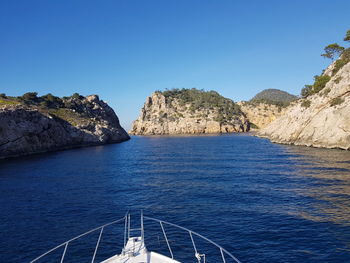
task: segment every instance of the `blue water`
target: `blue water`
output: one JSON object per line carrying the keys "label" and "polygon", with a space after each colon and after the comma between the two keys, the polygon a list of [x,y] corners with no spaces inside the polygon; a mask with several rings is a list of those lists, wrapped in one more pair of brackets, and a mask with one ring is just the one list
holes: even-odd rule
{"label": "blue water", "polygon": [[[74,236],[107,222],[122,217],[128,209],[137,216],[142,208],[146,215],[176,223],[205,235],[220,244],[243,262],[350,262],[350,152],[273,144],[266,140],[247,135],[223,135],[219,136],[150,137],[133,137],[130,141],[120,144],[78,149],[9,160],[0,162],[0,262],[27,262],[54,246]],[[83,243],[80,248],[90,250]],[[172,242],[176,247],[174,235]]]}

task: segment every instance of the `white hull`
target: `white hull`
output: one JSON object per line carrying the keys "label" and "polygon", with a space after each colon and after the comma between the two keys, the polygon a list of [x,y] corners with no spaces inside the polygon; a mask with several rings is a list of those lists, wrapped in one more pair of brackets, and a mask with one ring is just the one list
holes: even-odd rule
{"label": "white hull", "polygon": [[128,241],[121,254],[112,257],[100,263],[180,263],[180,262],[160,254],[159,253],[147,251],[147,250],[141,237],[130,237]]}
{"label": "white hull", "polygon": [[[189,236],[193,247],[193,254],[186,255],[186,257],[192,258],[194,262],[205,263],[207,254],[198,247],[195,242],[193,236],[200,238],[212,245],[214,249],[218,249],[220,253],[218,257],[214,262],[221,262],[226,263],[226,258],[230,259],[237,263],[241,262],[225,249],[209,239],[193,231],[175,224],[145,216],[141,212],[141,228],[135,229],[130,229],[130,214],[128,214],[124,217],[118,220],[109,223],[89,231],[65,242],[48,251],[30,262],[33,263],[38,261],[38,260],[48,256],[50,253],[59,249],[63,249],[60,263],[64,263],[65,258],[68,247],[71,242],[79,239],[82,237],[94,232],[99,231],[99,235],[92,258],[91,263],[95,263],[95,260],[103,233],[105,228],[115,224],[124,222],[124,246],[122,249],[120,254],[117,254],[99,263],[182,263],[174,259],[174,255],[165,230],[164,225],[172,226],[186,232]],[[171,257],[166,256],[156,252],[147,250],[144,240],[144,228],[143,223],[144,219],[159,223],[163,235]],[[141,234],[136,236],[130,236],[131,232],[136,230]]]}

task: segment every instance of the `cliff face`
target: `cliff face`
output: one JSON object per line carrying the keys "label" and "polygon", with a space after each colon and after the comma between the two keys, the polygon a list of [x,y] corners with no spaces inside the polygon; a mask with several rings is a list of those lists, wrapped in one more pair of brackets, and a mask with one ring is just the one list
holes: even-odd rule
{"label": "cliff face", "polygon": [[[249,130],[249,123],[244,114],[240,111],[239,107],[230,100],[226,99],[214,92],[213,93],[194,90],[178,91],[174,96],[167,96],[160,92],[156,92],[147,98],[140,115],[134,122],[130,133],[138,135],[152,135],[175,134],[219,133],[243,132]],[[183,92],[187,95],[194,91],[196,96],[207,96],[208,100],[200,102],[193,101],[189,98],[183,98],[181,92]],[[219,102],[213,100],[213,98],[218,98]],[[200,106],[195,106],[197,102]]]}
{"label": "cliff face", "polygon": [[348,63],[335,73],[332,73],[336,62],[327,69],[323,75],[330,76],[330,80],[326,83],[325,87],[318,92],[296,102],[287,109],[284,115],[277,119],[258,133],[258,136],[269,138],[272,142],[318,147],[350,149],[350,63]]}
{"label": "cliff face", "polygon": [[239,105],[251,124],[251,129],[260,129],[264,128],[273,121],[284,114],[286,110],[286,108],[285,108],[271,104],[263,103],[250,104],[252,103],[242,101],[237,103]]}
{"label": "cliff face", "polygon": [[34,153],[58,150],[69,148],[110,143],[121,142],[129,139],[128,135],[120,125],[118,118],[112,109],[104,102],[100,100],[95,94],[84,98],[69,99],[69,108],[64,107],[54,108],[38,107],[34,105],[25,105],[7,100],[1,100],[0,107],[0,159],[4,158],[24,155],[28,155]]}

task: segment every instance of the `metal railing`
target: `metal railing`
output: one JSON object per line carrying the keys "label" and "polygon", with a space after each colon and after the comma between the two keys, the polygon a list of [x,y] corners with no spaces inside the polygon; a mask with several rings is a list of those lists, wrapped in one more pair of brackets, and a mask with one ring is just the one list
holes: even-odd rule
{"label": "metal railing", "polygon": [[43,254],[39,256],[30,262],[31,263],[37,262],[40,258],[41,259],[52,252],[64,246],[64,249],[61,258],[60,263],[63,263],[67,250],[68,246],[71,242],[89,234],[97,231],[100,230],[99,237],[96,244],[94,252],[92,258],[91,263],[95,263],[94,262],[96,255],[102,236],[104,228],[111,225],[118,223],[124,220],[125,220],[126,223],[127,217],[128,216],[124,216],[123,218],[113,221],[93,229],[75,237],[49,250]]}
{"label": "metal railing", "polygon": [[189,235],[193,246],[195,258],[199,261],[197,262],[200,263],[202,258],[203,258],[204,262],[205,263],[205,254],[200,254],[197,249],[196,245],[194,241],[193,236],[194,235],[208,242],[218,248],[220,252],[222,260],[223,263],[226,263],[226,260],[225,255],[229,257],[237,263],[241,263],[237,258],[225,249],[213,241],[207,238],[196,232],[181,226],[165,221],[157,219],[151,217],[143,216],[145,220],[146,219],[151,220],[159,223],[160,225],[166,242],[172,259],[175,259],[168,239],[163,225],[166,224],[180,229],[186,231]]}
{"label": "metal railing", "polygon": [[[221,258],[223,263],[226,263],[226,258],[229,258],[233,260],[237,263],[241,263],[238,259],[225,249],[213,241],[207,238],[196,232],[181,226],[165,221],[146,216],[145,217],[141,211],[141,228],[136,230],[141,230],[141,237],[144,242],[144,220],[150,220],[159,223],[165,240],[172,259],[176,260],[174,257],[173,251],[169,242],[168,236],[165,230],[164,225],[168,225],[185,231],[189,234],[193,247],[194,253],[194,258],[200,263],[206,263],[206,255],[202,253],[199,253],[195,242],[193,236],[196,236],[215,246],[220,252]],[[62,254],[60,258],[60,263],[63,263],[64,261],[68,246],[73,241],[99,230],[99,234],[91,261],[91,263],[94,263],[95,259],[100,243],[103,233],[104,228],[111,225],[116,224],[124,220],[124,247],[126,246],[127,240],[130,236],[130,231],[135,229],[130,229],[130,215],[128,212],[123,218],[113,221],[93,229],[75,237],[49,250],[43,254],[34,259],[29,263],[34,263],[43,258],[52,252],[60,248],[64,247]]]}

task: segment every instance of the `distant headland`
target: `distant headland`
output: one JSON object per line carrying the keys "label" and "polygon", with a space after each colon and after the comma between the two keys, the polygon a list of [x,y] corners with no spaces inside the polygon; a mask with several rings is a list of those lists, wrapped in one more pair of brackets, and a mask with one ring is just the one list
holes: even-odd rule
{"label": "distant headland", "polygon": [[[214,90],[208,91],[194,89],[174,89],[155,92],[147,98],[139,116],[133,123],[130,134],[141,135],[203,134],[248,132],[256,129],[256,135],[267,138],[274,142],[280,143],[330,148],[350,149],[350,47],[346,48],[334,43],[325,47],[325,52],[322,56],[333,60],[329,67],[323,71],[321,75],[314,77],[314,83],[303,88],[299,97],[277,89],[265,89],[250,100],[237,102],[224,97]],[[0,159],[37,153],[86,146],[120,142],[131,139],[125,130],[120,126],[118,118],[112,108],[110,107],[96,95],[82,96],[76,93],[71,96],[60,98],[50,94],[39,97],[36,92],[29,92],[16,98],[0,93]],[[343,40],[350,43],[350,29]]]}
{"label": "distant headland", "polygon": [[69,97],[60,98],[49,94],[40,97],[34,92],[29,92],[19,97],[11,97],[0,93],[0,159],[11,157],[21,156],[36,153],[60,150],[70,148],[120,142],[130,139],[128,135],[119,123],[119,119],[111,107],[110,107],[96,95],[92,95],[84,97],[76,93]]}
{"label": "distant headland", "polygon": [[138,135],[153,135],[176,134],[216,133],[239,132],[249,131],[249,124],[245,116],[238,105],[231,100],[223,97],[214,91],[206,91],[194,89],[173,89],[162,92],[158,91],[154,92],[151,96],[147,98],[143,108],[139,117],[134,123],[130,133]]}
{"label": "distant headland", "polygon": [[[323,57],[334,60],[329,67],[323,71],[321,75],[314,77],[315,81],[312,85],[307,85],[300,91],[302,96],[298,97],[277,89],[266,89],[259,93],[250,100],[235,103],[230,98],[225,98],[215,91],[208,91],[193,89],[175,89],[155,92],[147,98],[139,116],[133,123],[130,133],[137,135],[187,134],[244,132],[257,129],[257,136],[268,138],[273,142],[317,147],[350,149],[350,49],[334,43],[325,47]],[[348,30],[344,39],[345,42],[350,42],[350,30]]]}
{"label": "distant headland", "polygon": [[[314,77],[314,83],[311,85],[305,85],[301,92],[301,98],[290,105],[283,115],[265,128],[258,132],[259,136],[268,138],[273,142],[289,144],[311,146],[316,147],[350,149],[350,47],[346,48],[334,43],[325,47],[323,57],[332,59],[333,61],[328,68],[323,71],[321,75]],[[350,30],[348,30],[343,41],[350,42]]]}
{"label": "distant headland", "polygon": [[139,116],[134,122],[130,133],[137,135],[154,135],[177,134],[225,133],[246,132],[255,129],[264,127],[279,116],[292,100],[298,98],[286,92],[274,89],[265,90],[261,94],[257,94],[252,100],[245,102],[240,102],[236,103],[230,99],[224,97],[215,91],[206,91],[193,88],[191,89],[175,89],[163,91],[157,91],[147,98]]}

